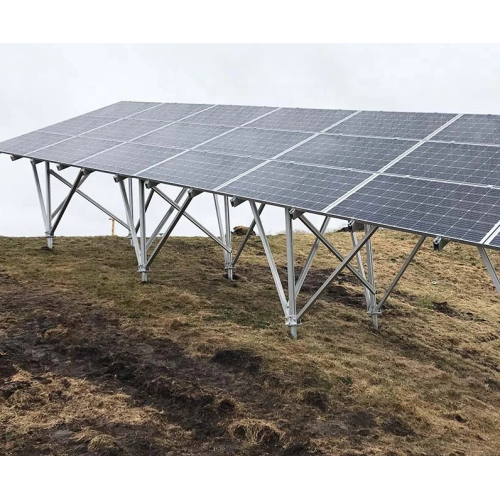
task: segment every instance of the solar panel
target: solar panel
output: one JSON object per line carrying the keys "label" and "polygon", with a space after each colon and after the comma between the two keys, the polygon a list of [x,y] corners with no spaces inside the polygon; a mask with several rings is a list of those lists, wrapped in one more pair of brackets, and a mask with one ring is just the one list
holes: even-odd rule
{"label": "solar panel", "polygon": [[361,136],[371,136],[420,140],[426,137],[450,120],[454,115],[450,114],[434,113],[383,112],[377,111],[364,111],[335,127],[333,132],[337,133]]}
{"label": "solar panel", "polygon": [[282,108],[275,112],[254,122],[248,126],[266,129],[314,132],[319,132],[352,114],[354,111],[344,110],[303,109],[299,108]]}
{"label": "solar panel", "polygon": [[174,121],[182,119],[188,116],[201,111],[210,107],[210,105],[202,104],[169,103],[165,103],[134,116],[138,119],[165,121]]}
{"label": "solar panel", "polygon": [[426,142],[390,168],[390,174],[410,175],[425,178],[488,185],[500,186],[500,148],[488,146],[431,142]]}
{"label": "solar panel", "polygon": [[381,174],[330,210],[330,214],[386,226],[475,243],[479,243],[498,221],[500,212],[500,190],[496,189],[393,176]]}
{"label": "solar panel", "polygon": [[[500,117],[488,115],[453,115],[440,113],[354,112],[346,110],[329,110],[172,103],[121,102],[1,143],[0,152],[59,163],[219,192],[243,198],[365,221],[374,224],[477,243],[500,244],[500,237],[494,232],[500,218],[499,203],[500,167]],[[390,168],[384,175],[378,172],[388,164]]]}
{"label": "solar panel", "polygon": [[131,119],[123,119],[88,132],[82,135],[102,139],[106,139],[122,141],[129,141],[157,129],[167,125],[171,122],[152,121]]}
{"label": "solar panel", "polygon": [[343,195],[370,176],[371,174],[346,170],[295,164],[291,163],[272,161],[224,187],[219,191],[236,196],[281,205],[299,208],[306,210],[319,211],[330,203],[332,199],[336,199]]}
{"label": "solar panel", "polygon": [[297,144],[310,136],[310,134],[295,132],[287,132],[267,130],[239,128],[198,148],[201,150],[233,155],[250,156],[257,158],[269,159],[276,155]]}
{"label": "solar panel", "polygon": [[139,171],[159,163],[173,156],[182,152],[184,150],[149,146],[137,144],[126,143],[92,156],[87,159],[83,159],[76,162],[78,166],[87,168],[125,175],[132,175]]}
{"label": "solar panel", "polygon": [[185,149],[191,148],[203,142],[219,136],[223,133],[232,130],[228,127],[196,124],[184,123],[175,123],[171,125],[143,136],[133,141],[142,144],[155,146],[170,147],[175,147]]}
{"label": "solar panel", "polygon": [[221,184],[250,169],[258,165],[261,161],[255,159],[223,155],[211,153],[194,151],[190,151],[158,165],[142,173],[141,177],[157,181],[180,185],[195,188],[212,190]]}
{"label": "solar panel", "polygon": [[449,142],[457,142],[474,143],[500,145],[500,116],[488,115],[463,115],[456,121],[435,136],[434,139]]}
{"label": "solar panel", "polygon": [[385,166],[391,161],[416,144],[414,141],[385,139],[377,139],[361,137],[352,137],[328,135],[322,134],[285,154],[279,159],[299,162],[371,171],[376,171]]}
{"label": "solar panel", "polygon": [[195,115],[184,119],[186,121],[193,123],[202,124],[223,125],[233,127],[237,127],[266,114],[277,108],[254,106],[244,106],[218,105]]}
{"label": "solar panel", "polygon": [[57,134],[35,131],[0,143],[0,151],[4,153],[18,155],[24,155],[36,150],[56,143],[69,137]]}
{"label": "solar panel", "polygon": [[96,128],[101,127],[114,121],[116,119],[93,116],[84,116],[86,115],[73,118],[39,130],[41,131],[51,133],[57,133],[69,136],[78,135]]}
{"label": "solar panel", "polygon": [[123,101],[99,109],[91,112],[83,116],[94,116],[118,119],[126,117],[158,106],[161,103],[147,102],[143,102]]}
{"label": "solar panel", "polygon": [[70,165],[75,165],[78,161],[95,154],[101,152],[121,143],[114,141],[108,141],[77,136],[38,150],[30,154],[32,158]]}

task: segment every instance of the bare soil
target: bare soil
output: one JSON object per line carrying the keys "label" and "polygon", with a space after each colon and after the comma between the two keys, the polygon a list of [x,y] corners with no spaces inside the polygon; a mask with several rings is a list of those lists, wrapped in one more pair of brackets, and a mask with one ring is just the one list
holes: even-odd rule
{"label": "bare soil", "polygon": [[[0,455],[319,455],[323,454],[416,455],[491,455],[500,453],[500,300],[473,247],[449,244],[441,254],[433,253],[430,242],[422,249],[386,306],[378,331],[372,330],[365,309],[363,290],[346,270],[303,319],[297,342],[289,338],[260,241],[253,236],[236,269],[238,279],[232,282],[223,277],[223,258],[219,248],[206,238],[171,238],[156,262],[148,284],[141,285],[128,239],[110,238],[57,238],[53,252],[44,249],[42,238],[0,238]],[[417,239],[411,236],[381,230],[374,239],[376,277],[381,291],[389,283]],[[300,296],[303,304],[336,266],[335,258],[321,249]],[[286,259],[283,235],[270,237],[279,271],[286,283]],[[314,237],[297,233],[297,273],[304,262]],[[349,234],[338,232],[327,237],[345,253],[350,247]],[[498,255],[492,255],[493,262],[500,267]]]}

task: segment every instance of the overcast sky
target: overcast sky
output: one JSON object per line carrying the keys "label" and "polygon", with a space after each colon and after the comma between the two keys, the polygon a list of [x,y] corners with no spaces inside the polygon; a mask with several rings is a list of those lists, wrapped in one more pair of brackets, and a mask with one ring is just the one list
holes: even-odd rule
{"label": "overcast sky", "polygon": [[[0,141],[25,133],[121,100],[188,102],[352,109],[481,113],[500,114],[500,45],[210,45],[0,45]],[[44,229],[29,160],[12,161],[5,155],[0,155],[0,235],[21,236],[43,235]],[[110,223],[107,216],[76,195],[56,233],[60,235],[87,235],[110,234]],[[123,208],[117,186],[109,175],[94,173],[85,184],[85,191],[118,215],[123,217]],[[215,232],[217,227],[211,194],[195,198],[189,212]],[[271,208],[262,216],[267,232],[276,232],[284,229],[283,209]],[[250,213],[246,204],[232,211],[232,225],[249,223]],[[193,235],[200,233],[189,221],[183,220],[174,234]],[[155,221],[165,212],[165,204],[157,199],[151,206],[151,215]],[[54,207],[67,190],[54,182]],[[68,169],[63,175],[68,178],[76,176],[76,169]],[[174,195],[178,189],[169,189]]]}

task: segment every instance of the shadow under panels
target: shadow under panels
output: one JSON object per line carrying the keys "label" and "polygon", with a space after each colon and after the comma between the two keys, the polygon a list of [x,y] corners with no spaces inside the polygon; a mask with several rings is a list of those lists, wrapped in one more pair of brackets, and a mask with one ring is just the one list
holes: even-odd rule
{"label": "shadow under panels", "polygon": [[428,180],[416,179],[381,174],[327,212],[334,216],[368,222],[378,225],[385,226],[479,244],[498,222],[500,218],[500,189],[472,186]]}

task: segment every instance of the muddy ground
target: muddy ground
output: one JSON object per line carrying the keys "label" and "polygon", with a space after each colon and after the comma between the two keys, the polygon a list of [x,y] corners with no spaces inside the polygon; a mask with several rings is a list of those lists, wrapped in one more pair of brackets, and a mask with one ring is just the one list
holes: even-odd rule
{"label": "muddy ground", "polygon": [[[253,237],[241,260],[235,283],[223,278],[223,259],[217,247],[205,238],[172,238],[155,264],[149,284],[140,285],[131,248],[126,238],[57,238],[54,252],[43,249],[43,239],[0,238],[0,453],[6,455],[145,455],[186,454],[190,455],[453,454],[497,454],[500,450],[500,301],[473,248],[450,244],[439,256],[427,244],[387,305],[377,333],[370,328],[362,290],[348,273],[339,278],[306,317],[296,342],[289,339],[259,240]],[[382,289],[388,283],[415,242],[415,238],[381,230],[374,240],[376,273]],[[300,297],[303,304],[336,264],[326,251],[321,251]],[[270,239],[280,272],[286,280],[284,236]],[[313,240],[309,235],[297,234],[299,269]],[[349,234],[337,233],[328,237],[345,252],[349,246]]]}

